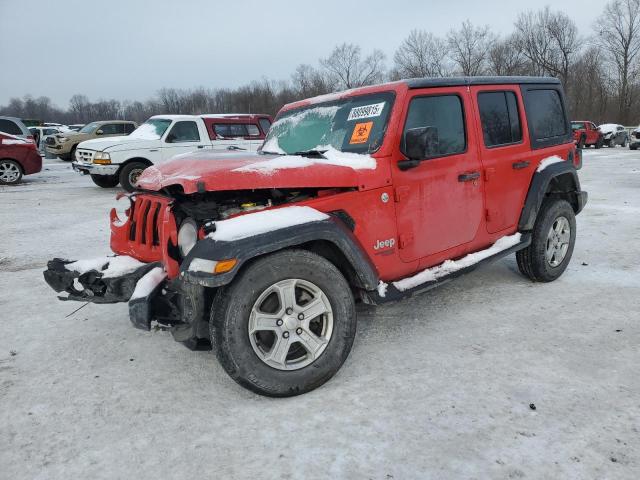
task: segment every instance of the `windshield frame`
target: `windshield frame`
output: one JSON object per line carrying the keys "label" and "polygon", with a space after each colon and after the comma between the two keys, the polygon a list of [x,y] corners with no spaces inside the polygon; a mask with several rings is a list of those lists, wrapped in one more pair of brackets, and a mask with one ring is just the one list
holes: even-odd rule
{"label": "windshield frame", "polygon": [[[379,137],[378,141],[373,140],[369,145],[365,151],[342,150],[343,146],[339,148],[329,144],[325,145],[316,145],[309,149],[313,152],[318,151],[322,152],[322,147],[332,148],[342,153],[351,154],[369,155],[378,152],[384,145],[387,139],[389,125],[393,116],[394,109],[398,95],[396,90],[392,89],[387,89],[371,92],[372,91],[333,98],[320,102],[307,104],[301,106],[280,111],[272,123],[263,143],[259,150],[259,153],[266,154],[289,155],[301,152],[293,152],[289,153],[280,147],[281,152],[275,152],[268,150],[263,150],[268,141],[274,137],[277,129],[277,123],[281,120],[308,110],[322,108],[341,107],[347,103],[361,100],[370,97],[372,103],[388,102],[388,110],[386,113],[386,118]],[[360,121],[367,121],[367,117],[363,117]],[[379,97],[388,96],[383,100]],[[371,148],[374,142],[376,143],[374,148]],[[344,122],[346,126],[348,120]]]}

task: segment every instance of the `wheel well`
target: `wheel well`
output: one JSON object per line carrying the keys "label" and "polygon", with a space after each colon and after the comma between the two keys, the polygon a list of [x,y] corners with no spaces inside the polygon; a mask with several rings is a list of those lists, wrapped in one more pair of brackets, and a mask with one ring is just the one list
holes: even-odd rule
{"label": "wheel well", "polygon": [[121,165],[119,171],[127,165],[136,162],[142,163],[148,166],[154,165],[153,164],[153,163],[147,159],[142,157],[136,157],[127,160],[123,163]]}
{"label": "wheel well", "polygon": [[22,164],[17,160],[13,158],[5,157],[7,158],[0,158],[0,162],[5,160],[9,160],[15,162],[18,166],[20,169],[22,174],[24,175],[24,168]]}
{"label": "wheel well", "polygon": [[566,173],[553,177],[550,181],[544,196],[547,197],[563,199],[569,202],[573,208],[575,212],[579,212],[579,205],[576,193],[578,189],[574,177],[571,173]]}
{"label": "wheel well", "polygon": [[330,262],[340,270],[350,285],[360,287],[361,285],[354,267],[337,245],[327,240],[317,240],[298,245],[297,247],[316,253]]}

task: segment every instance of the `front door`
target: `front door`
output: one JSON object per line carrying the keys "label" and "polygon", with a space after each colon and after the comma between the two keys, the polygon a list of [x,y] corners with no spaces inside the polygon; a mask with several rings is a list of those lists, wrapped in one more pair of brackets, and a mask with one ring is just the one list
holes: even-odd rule
{"label": "front door", "polygon": [[[408,129],[431,127],[430,147],[416,167],[406,170],[394,169],[395,201],[399,236],[398,243],[400,256],[403,261],[408,262],[427,257],[469,243],[474,239],[482,220],[483,206],[481,167],[476,146],[476,136],[472,127],[473,113],[466,87],[411,90],[404,114],[403,140]],[[403,157],[404,145],[400,145],[398,158]]]}
{"label": "front door", "polygon": [[211,143],[203,142],[201,133],[196,122],[191,120],[176,121],[166,135],[162,144],[162,159],[167,160],[177,155],[201,150]]}

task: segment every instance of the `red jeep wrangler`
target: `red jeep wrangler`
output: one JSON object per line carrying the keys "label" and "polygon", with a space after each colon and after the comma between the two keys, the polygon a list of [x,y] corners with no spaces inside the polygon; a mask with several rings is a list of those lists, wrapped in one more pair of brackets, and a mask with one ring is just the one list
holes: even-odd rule
{"label": "red jeep wrangler", "polygon": [[579,148],[587,147],[592,145],[597,149],[601,148],[604,142],[604,138],[602,133],[593,122],[587,121],[572,121],[571,126],[573,133],[574,140]]}
{"label": "red jeep wrangler", "polygon": [[259,153],[199,153],[144,170],[124,219],[111,211],[111,246],[117,256],[81,261],[52,259],[43,275],[52,288],[70,294],[65,299],[105,303],[129,301],[130,319],[136,327],[149,330],[152,320],[170,326],[175,339],[194,349],[210,341],[223,367],[235,381],[260,394],[286,397],[313,390],[333,376],[349,354],[356,330],[356,300],[376,305],[429,290],[482,264],[515,252],[521,272],[534,281],[548,282],[560,277],[570,260],[576,236],[575,215],[583,209],[588,195],[581,191],[576,169],[581,166],[581,156],[574,144],[560,83],[552,78],[511,77],[476,77],[445,79],[418,79],[366,87],[286,105],[279,113]]}

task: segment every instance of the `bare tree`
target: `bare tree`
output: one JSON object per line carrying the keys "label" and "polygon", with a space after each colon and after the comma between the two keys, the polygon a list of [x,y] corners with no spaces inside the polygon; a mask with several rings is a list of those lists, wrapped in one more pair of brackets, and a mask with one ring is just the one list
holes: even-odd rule
{"label": "bare tree", "polygon": [[412,30],[409,35],[395,52],[394,59],[396,78],[439,77],[448,76],[451,72],[451,68],[450,61],[447,56],[448,52],[448,47],[447,42],[433,35],[432,33],[421,30]]}
{"label": "bare tree", "polygon": [[319,71],[310,65],[306,64],[301,64],[296,69],[291,78],[294,90],[298,92],[301,98],[311,97],[327,93],[332,90],[329,79]]}
{"label": "bare tree", "polygon": [[480,27],[474,27],[469,20],[463,22],[459,30],[451,30],[447,37],[449,47],[451,56],[462,75],[480,75],[486,72],[487,68],[488,51],[491,45],[496,41],[496,37],[490,30],[488,26]]}
{"label": "bare tree", "polygon": [[363,60],[361,56],[361,49],[358,45],[344,43],[336,47],[328,58],[320,60],[320,64],[325,68],[334,83],[334,87],[338,89],[348,89],[377,83],[383,80],[385,70],[384,66],[385,56],[383,52],[379,50],[375,50]]}
{"label": "bare tree", "polygon": [[632,92],[638,88],[640,71],[640,0],[615,0],[607,4],[604,12],[597,21],[598,39],[600,44],[607,55],[606,57],[612,69],[614,82],[618,92],[619,118],[624,122],[629,122],[634,98]]}
{"label": "bare tree", "polygon": [[526,58],[518,47],[517,43],[512,35],[504,39],[498,40],[489,48],[487,61],[489,73],[496,75],[524,75],[529,73],[530,67]]}
{"label": "bare tree", "polygon": [[515,25],[515,37],[517,46],[533,65],[536,74],[547,74],[559,77],[566,89],[571,65],[580,49],[577,27],[571,18],[563,12],[552,12],[548,6],[536,12],[530,11],[519,15]]}

